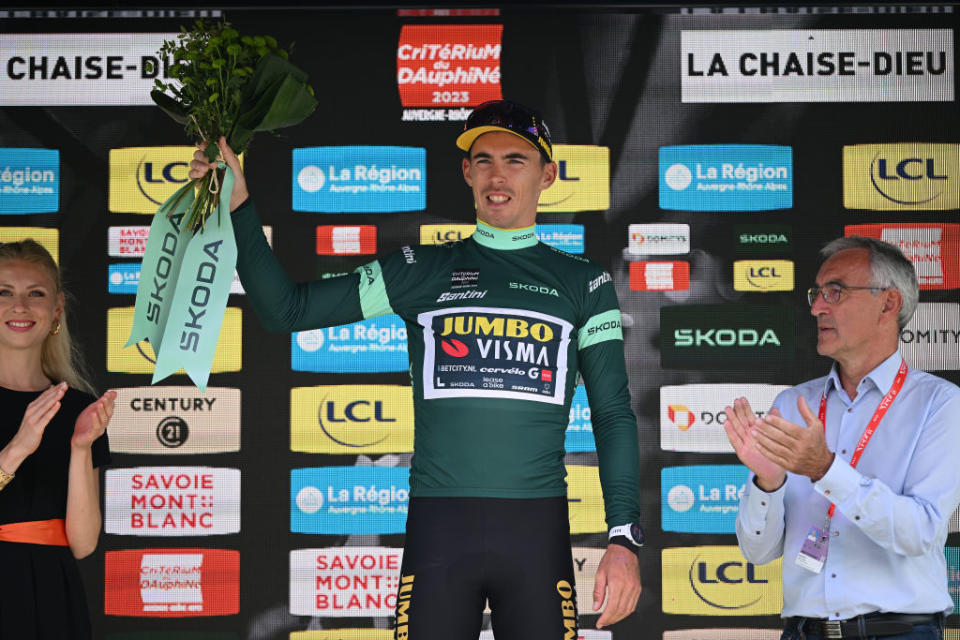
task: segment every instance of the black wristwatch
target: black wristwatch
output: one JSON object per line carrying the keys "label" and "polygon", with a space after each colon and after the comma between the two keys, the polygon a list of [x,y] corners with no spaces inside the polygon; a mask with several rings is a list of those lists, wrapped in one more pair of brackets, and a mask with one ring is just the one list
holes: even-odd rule
{"label": "black wristwatch", "polygon": [[641,525],[637,522],[625,524],[614,527],[609,530],[608,543],[620,545],[626,547],[634,552],[638,552],[645,542],[645,536]]}

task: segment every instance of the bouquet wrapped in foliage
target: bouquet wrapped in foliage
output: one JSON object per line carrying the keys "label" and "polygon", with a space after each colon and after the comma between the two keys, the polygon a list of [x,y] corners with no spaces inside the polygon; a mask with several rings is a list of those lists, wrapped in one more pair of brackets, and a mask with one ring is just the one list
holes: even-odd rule
{"label": "bouquet wrapped in foliage", "polygon": [[[210,143],[205,151],[209,160],[215,160],[218,152],[216,141],[224,135],[229,146],[239,155],[245,151],[255,132],[272,131],[298,124],[314,111],[317,105],[312,88],[307,83],[307,74],[288,61],[289,53],[278,46],[276,39],[270,36],[242,36],[226,22],[211,24],[198,20],[192,30],[182,29],[177,41],[165,41],[159,52],[162,59],[172,59],[168,81],[156,80],[151,96],[154,102],[174,120],[185,126],[188,137]],[[217,205],[216,174],[208,173],[197,186],[199,194],[185,224],[191,229],[203,224]]]}
{"label": "bouquet wrapped in foliage", "polygon": [[[234,174],[227,168],[211,172],[183,186],[161,205],[152,223],[142,266],[128,348],[146,340],[156,356],[153,384],[182,368],[201,390],[205,389],[213,364],[236,262],[237,250],[228,209]],[[317,104],[304,72],[288,62],[288,55],[271,36],[242,36],[226,22],[210,24],[198,20],[191,30],[182,29],[176,41],[166,41],[158,52],[163,59],[173,59],[167,82],[158,79],[150,95],[159,107],[185,127],[189,136],[208,143],[205,152],[210,161],[216,160],[221,135],[238,154],[246,150],[255,131],[270,131],[297,124],[313,112]],[[224,349],[239,350],[240,344],[224,345]],[[216,210],[217,224],[206,224]]]}

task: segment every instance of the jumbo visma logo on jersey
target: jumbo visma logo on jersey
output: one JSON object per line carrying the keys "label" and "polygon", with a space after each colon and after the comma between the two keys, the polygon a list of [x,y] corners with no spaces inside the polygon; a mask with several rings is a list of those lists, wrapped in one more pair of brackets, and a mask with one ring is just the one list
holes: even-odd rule
{"label": "jumbo visma logo on jersey", "polygon": [[424,312],[417,317],[423,329],[425,349],[423,375],[424,398],[477,397],[525,399],[555,404],[563,404],[567,365],[567,353],[572,325],[563,319],[527,310],[503,308],[461,307]]}

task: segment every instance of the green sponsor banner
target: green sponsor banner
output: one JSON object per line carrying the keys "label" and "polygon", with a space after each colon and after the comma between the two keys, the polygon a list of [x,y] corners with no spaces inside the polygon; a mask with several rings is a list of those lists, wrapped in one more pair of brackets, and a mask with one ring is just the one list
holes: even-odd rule
{"label": "green sponsor banner", "polygon": [[[160,207],[152,225],[144,258],[134,314],[134,321],[127,347],[145,338],[150,341],[156,354],[156,363],[151,383],[155,384],[182,368],[202,392],[206,388],[236,266],[237,251],[229,209],[229,200],[233,185],[233,173],[228,167],[225,172],[217,212],[213,214],[204,228],[195,233],[181,227],[181,223],[194,198],[192,186],[187,184]],[[186,187],[192,190],[188,193],[181,193]]]}

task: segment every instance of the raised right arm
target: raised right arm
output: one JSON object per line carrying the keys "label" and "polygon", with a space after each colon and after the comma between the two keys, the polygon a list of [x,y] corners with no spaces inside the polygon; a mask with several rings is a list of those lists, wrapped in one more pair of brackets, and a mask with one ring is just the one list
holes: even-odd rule
{"label": "raised right arm", "polygon": [[237,270],[249,300],[265,328],[272,332],[292,332],[351,323],[363,319],[359,293],[360,274],[355,273],[327,279],[296,283],[292,280],[278,261],[266,241],[258,214],[251,200],[249,198],[231,214],[238,250]]}

